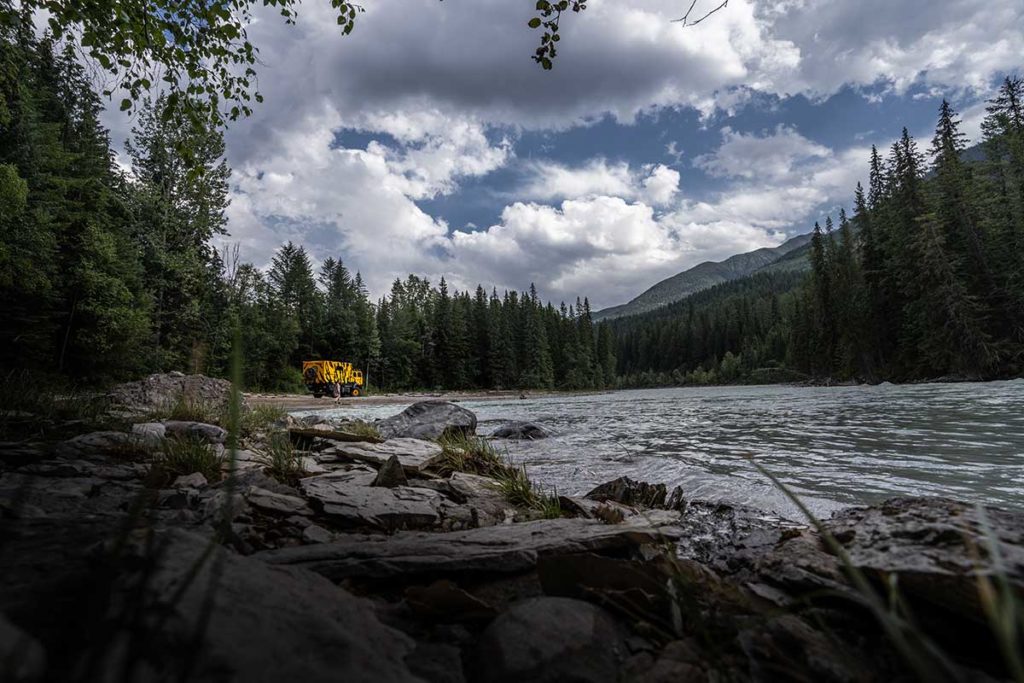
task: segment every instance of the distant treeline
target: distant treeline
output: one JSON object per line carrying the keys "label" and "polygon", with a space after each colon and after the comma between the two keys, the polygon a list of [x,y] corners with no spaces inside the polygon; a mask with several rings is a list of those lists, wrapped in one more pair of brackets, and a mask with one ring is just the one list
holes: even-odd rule
{"label": "distant treeline", "polygon": [[927,161],[906,129],[885,158],[875,149],[871,152],[869,189],[856,188],[853,217],[840,213],[837,226],[829,216],[823,228],[816,223],[809,250],[810,270],[808,275],[765,274],[716,287],[656,312],[613,321],[622,386],[635,386],[813,378],[905,381],[938,377],[993,378],[1017,376],[1024,370],[1024,80],[1008,77],[988,107],[983,126],[982,161],[968,161],[958,116],[944,101]]}
{"label": "distant treeline", "polygon": [[106,130],[100,125],[101,99],[71,49],[36,36],[29,16],[17,24],[0,26],[0,369],[31,371],[33,382],[60,378],[94,385],[156,371],[179,370],[226,376],[237,329],[241,331],[246,386],[270,389],[300,388],[300,361],[318,358],[349,360],[366,370],[373,385],[390,389],[431,388],[588,388],[605,386],[615,376],[611,337],[595,332],[586,300],[571,308],[542,305],[533,289],[526,293],[449,292],[443,279],[436,288],[417,276],[395,283],[388,298],[371,304],[358,272],[352,277],[340,260],[328,259],[316,274],[304,249],[290,243],[280,248],[267,272],[239,261],[237,253],[219,254],[213,240],[226,233],[229,173],[221,134],[176,115],[162,98],[143,106],[126,149],[131,173],[116,165]]}

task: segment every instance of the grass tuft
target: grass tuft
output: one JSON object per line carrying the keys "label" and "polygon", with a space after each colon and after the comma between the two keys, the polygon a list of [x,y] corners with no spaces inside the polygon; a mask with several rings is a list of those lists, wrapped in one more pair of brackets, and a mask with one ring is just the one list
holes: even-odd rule
{"label": "grass tuft", "polygon": [[458,434],[444,437],[438,441],[443,450],[441,463],[434,468],[441,474],[446,475],[456,472],[462,472],[490,477],[496,480],[498,489],[506,500],[514,506],[540,513],[543,518],[556,518],[562,515],[557,494],[552,495],[543,491],[529,479],[524,465],[515,466],[507,456],[502,457],[489,441],[480,437]]}
{"label": "grass tuft", "polygon": [[70,387],[57,381],[48,381],[26,371],[11,371],[0,376],[0,437],[7,439],[36,436],[47,434],[56,435],[55,427],[62,427],[71,423],[75,425],[73,432],[100,429],[110,422],[107,415],[108,403],[102,396]]}
{"label": "grass tuft", "polygon": [[278,423],[287,418],[288,412],[279,406],[263,404],[252,407],[241,412],[239,419],[239,433],[244,436],[250,436],[262,431],[269,431]]}
{"label": "grass tuft", "polygon": [[379,440],[382,438],[377,427],[371,423],[361,420],[352,420],[344,422],[340,427],[340,430],[353,435],[366,438],[373,440]]}
{"label": "grass tuft", "polygon": [[260,454],[260,461],[265,467],[267,474],[283,483],[294,485],[307,474],[303,462],[302,456],[294,447],[287,433],[274,433],[268,440],[264,452]]}
{"label": "grass tuft", "polygon": [[220,480],[224,459],[211,444],[198,437],[190,436],[170,438],[164,441],[154,461],[154,467],[171,478],[199,472],[211,483]]}

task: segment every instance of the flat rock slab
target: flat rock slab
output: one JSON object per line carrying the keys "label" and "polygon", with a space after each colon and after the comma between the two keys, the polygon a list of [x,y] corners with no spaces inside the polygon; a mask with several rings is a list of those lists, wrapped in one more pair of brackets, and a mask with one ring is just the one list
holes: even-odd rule
{"label": "flat rock slab", "polygon": [[263,511],[284,515],[297,515],[308,516],[313,513],[304,499],[294,496],[274,492],[254,486],[249,488],[246,497],[250,505]]}
{"label": "flat rock slab", "polygon": [[391,456],[396,456],[406,473],[418,473],[439,462],[443,455],[443,449],[437,444],[426,440],[410,438],[394,438],[381,443],[344,443],[322,452],[320,456],[321,462],[330,459],[348,459],[369,463],[380,468]]}
{"label": "flat rock slab", "polygon": [[335,521],[357,526],[369,526],[387,529],[422,528],[434,526],[440,521],[440,509],[444,498],[434,490],[401,486],[387,488],[372,485],[377,476],[374,472],[366,470],[354,470],[346,472],[338,472],[304,479],[299,482],[303,492],[322,513]]}
{"label": "flat rock slab", "polygon": [[535,566],[540,556],[584,552],[619,552],[677,536],[671,526],[658,524],[678,519],[677,513],[674,518],[662,516],[651,525],[639,524],[608,525],[585,519],[554,519],[444,533],[401,532],[391,536],[350,536],[328,544],[282,549],[260,553],[255,556],[271,564],[301,566],[333,580],[349,578],[383,579],[429,575],[447,576],[453,573],[486,573],[507,574],[527,571]]}
{"label": "flat rock slab", "polygon": [[334,441],[354,443],[379,443],[384,442],[382,438],[369,435],[354,434],[346,431],[335,429],[330,424],[318,424],[312,427],[293,427],[288,430],[292,436],[307,438],[321,438]]}

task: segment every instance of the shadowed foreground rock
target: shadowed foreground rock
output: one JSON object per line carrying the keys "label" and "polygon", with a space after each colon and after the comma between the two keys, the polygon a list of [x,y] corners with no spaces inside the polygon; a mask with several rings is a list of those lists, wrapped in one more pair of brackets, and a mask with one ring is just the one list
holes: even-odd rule
{"label": "shadowed foreground rock", "polygon": [[300,566],[335,580],[350,578],[384,579],[434,574],[444,576],[460,573],[486,573],[505,574],[527,571],[536,566],[539,557],[549,554],[566,554],[578,552],[624,552],[648,544],[657,544],[673,536],[671,516],[662,518],[663,528],[639,522],[635,525],[608,525],[589,520],[577,519],[542,520],[445,533],[401,532],[392,536],[356,536],[321,545],[290,548],[260,553],[255,556],[270,564]]}
{"label": "shadowed foreground rock", "polygon": [[[682,490],[621,478],[597,487],[586,498],[569,495],[514,505],[502,480],[451,470],[437,442],[395,437],[380,443],[348,443],[332,422],[293,437],[287,452],[260,431],[243,438],[233,479],[227,459],[200,472],[165,471],[160,435],[175,430],[220,441],[219,426],[152,422],[131,431],[100,431],[53,443],[31,441],[0,444],[0,636],[22,645],[0,642],[1,680],[261,681],[265,680],[464,681],[783,681],[996,680],[1010,676],[979,597],[989,587],[1024,597],[1024,514],[929,498],[897,498],[875,506],[843,510],[822,524],[887,602],[892,590],[913,614],[919,638],[932,638],[942,657],[926,652],[926,673],[909,667],[851,585],[840,560],[814,528],[742,506],[687,499]],[[455,406],[434,403],[420,413],[434,433],[476,426]]]}

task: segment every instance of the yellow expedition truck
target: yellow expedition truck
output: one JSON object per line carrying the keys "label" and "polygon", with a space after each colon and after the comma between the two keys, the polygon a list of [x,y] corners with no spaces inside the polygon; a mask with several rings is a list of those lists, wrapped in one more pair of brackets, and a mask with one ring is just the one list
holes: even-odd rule
{"label": "yellow expedition truck", "polygon": [[304,361],[302,365],[302,373],[304,382],[308,390],[316,397],[333,394],[333,387],[335,383],[340,384],[341,395],[357,397],[364,393],[364,380],[362,372],[354,368],[352,363],[347,362],[318,360],[316,361]]}

